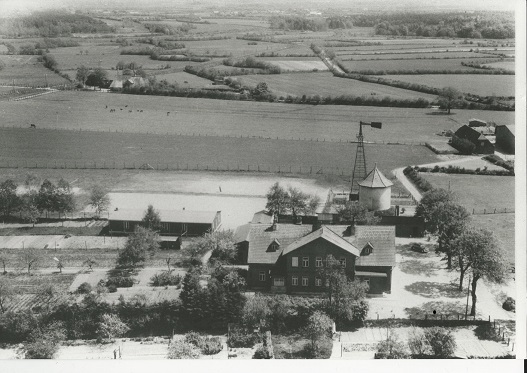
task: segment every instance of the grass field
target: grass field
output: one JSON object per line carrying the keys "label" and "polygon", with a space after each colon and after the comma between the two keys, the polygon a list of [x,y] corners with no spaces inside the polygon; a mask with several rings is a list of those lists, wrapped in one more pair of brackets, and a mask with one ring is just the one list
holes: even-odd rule
{"label": "grass field", "polygon": [[514,263],[515,261],[515,214],[509,213],[507,214],[477,215],[472,215],[472,221],[475,226],[492,231],[495,235],[509,262]]}
{"label": "grass field", "polygon": [[336,96],[342,95],[369,96],[374,95],[383,97],[388,96],[394,98],[405,99],[426,98],[424,99],[435,100],[436,96],[408,90],[398,88],[355,80],[334,77],[332,73],[313,72],[309,73],[302,73],[271,75],[246,75],[237,77],[242,83],[253,87],[262,81],[267,83],[270,90],[277,95],[286,97],[287,95],[300,96],[305,95]]}
{"label": "grass field", "polygon": [[[467,110],[453,110],[451,115],[433,115],[432,111],[427,109],[387,108],[376,107],[274,104],[270,103],[229,101],[215,100],[112,94],[89,92],[57,92],[32,99],[16,102],[3,102],[0,106],[1,125],[8,127],[28,128],[30,123],[36,123],[38,128],[57,128],[77,130],[110,131],[141,133],[176,134],[208,134],[222,136],[260,136],[286,139],[297,138],[316,138],[336,141],[345,140],[356,141],[359,120],[384,122],[382,130],[364,128],[365,141],[424,142],[445,139],[436,135],[443,130],[456,130],[462,124],[466,124],[470,118],[477,118],[502,124],[514,123],[514,112],[506,112]],[[334,78],[340,84],[355,84],[354,80]],[[116,108],[116,113],[110,113],[110,108]],[[130,114],[127,109],[134,110]]]}
{"label": "grass field", "polygon": [[459,58],[459,59],[420,60],[390,60],[368,61],[343,61],[343,65],[350,71],[358,71],[371,70],[375,71],[390,70],[428,70],[432,71],[443,70],[453,71],[458,70],[463,70],[470,71],[475,70],[474,68],[461,65],[461,62],[468,62],[472,60]]}
{"label": "grass field", "polygon": [[[141,167],[144,163],[156,168],[214,170],[248,170],[255,171],[259,169],[274,172],[315,173],[320,172],[338,174],[351,172],[350,163],[355,153],[356,144],[331,142],[314,142],[268,139],[219,137],[154,135],[108,132],[95,132],[58,130],[0,129],[0,154],[3,163],[13,165],[50,168],[63,165],[70,167],[113,167],[114,161],[116,167]],[[382,145],[367,144],[365,148],[369,156],[368,161],[372,164],[377,161],[380,168],[386,171],[413,163],[418,159],[422,162],[434,162],[438,157],[424,146]]]}
{"label": "grass field", "polygon": [[320,60],[305,61],[293,60],[273,60],[266,60],[271,64],[279,67],[283,72],[290,71],[311,71],[315,70],[320,71],[327,71],[328,67]]}
{"label": "grass field", "polygon": [[256,45],[250,45],[251,41],[231,38],[231,39],[197,41],[184,41],[186,49],[196,54],[207,54],[208,51],[211,54],[227,54],[232,53],[233,56],[248,55],[253,55],[265,52],[268,53],[288,48],[288,44],[264,42],[258,41]]}
{"label": "grass field", "polygon": [[69,83],[68,81],[57,74],[45,68],[42,64],[37,62],[37,56],[22,56],[0,55],[0,61],[4,62],[6,65],[4,69],[0,70],[0,84],[8,84],[23,85],[36,86],[57,85]]}
{"label": "grass field", "polygon": [[439,52],[433,51],[417,53],[384,53],[374,52],[370,53],[362,52],[359,53],[355,52],[338,52],[339,56],[341,60],[347,60],[351,59],[359,61],[360,60],[386,60],[393,59],[397,60],[402,59],[435,59],[433,60],[441,59],[464,58],[484,58],[488,59],[493,57],[493,55],[481,53],[460,51],[452,52]]}
{"label": "grass field", "polygon": [[515,71],[515,61],[501,61],[499,62],[495,62],[487,64],[484,65],[493,68],[503,69],[511,71]]}
{"label": "grass field", "polygon": [[210,80],[203,78],[197,76],[186,72],[177,72],[173,73],[155,75],[158,81],[165,80],[172,84],[177,83],[180,88],[202,88],[206,86],[210,86],[212,83]]}
{"label": "grass field", "polygon": [[448,75],[442,74],[440,75],[383,75],[379,77],[413,83],[426,85],[439,88],[448,87],[454,87],[462,92],[476,94],[482,96],[488,96],[492,95],[501,96],[515,96],[515,75],[485,75],[485,76],[466,74],[468,75]]}
{"label": "grass field", "polygon": [[495,209],[503,209],[514,210],[515,205],[514,200],[515,177],[505,176],[458,175],[452,174],[440,174],[420,173],[421,176],[432,183],[436,187],[447,189],[450,187],[458,196],[459,202],[469,210],[476,209],[477,213],[485,209],[490,213]]}

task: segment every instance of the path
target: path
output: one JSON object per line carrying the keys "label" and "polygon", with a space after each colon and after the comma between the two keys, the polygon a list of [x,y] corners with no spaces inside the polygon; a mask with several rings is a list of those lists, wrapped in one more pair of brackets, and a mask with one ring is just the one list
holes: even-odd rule
{"label": "path", "polygon": [[[407,189],[417,202],[421,201],[422,196],[421,192],[417,188],[406,176],[403,171],[405,167],[393,169],[392,173],[403,185]],[[424,167],[447,166],[453,164],[465,162],[472,160],[476,160],[482,158],[479,156],[467,156],[462,158],[425,164],[417,165],[419,167]]]}

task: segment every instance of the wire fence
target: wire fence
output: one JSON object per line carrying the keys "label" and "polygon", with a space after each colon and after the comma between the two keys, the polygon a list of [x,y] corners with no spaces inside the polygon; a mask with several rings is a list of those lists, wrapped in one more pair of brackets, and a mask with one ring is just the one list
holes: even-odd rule
{"label": "wire fence", "polygon": [[[212,137],[250,139],[276,140],[295,141],[318,142],[341,143],[347,143],[354,144],[359,143],[355,140],[345,139],[340,138],[338,139],[333,138],[315,137],[272,136],[238,135],[221,134],[213,133],[181,132],[151,131],[135,131],[128,129],[112,129],[110,126],[107,130],[101,128],[97,129],[75,128],[39,128],[39,130],[52,131],[96,132],[97,133],[106,132],[134,134],[159,135],[167,135],[185,137]],[[425,146],[425,143],[419,142],[410,142],[388,141],[364,141],[366,145],[371,144],[415,146]],[[0,128],[5,129],[9,129],[28,128],[25,126],[18,126],[12,125],[10,126],[0,125]],[[128,111],[132,112],[135,110],[130,110]]]}
{"label": "wire fence", "polygon": [[351,173],[349,169],[344,169],[337,167],[326,167],[307,165],[278,165],[230,163],[224,164],[213,163],[209,164],[193,163],[189,162],[183,163],[153,163],[102,161],[70,161],[30,160],[18,161],[0,160],[0,169],[5,168],[49,169],[94,169],[105,170],[115,169],[122,170],[135,170],[178,171],[207,171],[230,172],[247,172],[270,173],[329,175],[351,177]]}
{"label": "wire fence", "polygon": [[473,208],[472,211],[472,215],[479,215],[498,214],[502,214],[515,213],[515,209],[513,208],[491,208],[477,209]]}

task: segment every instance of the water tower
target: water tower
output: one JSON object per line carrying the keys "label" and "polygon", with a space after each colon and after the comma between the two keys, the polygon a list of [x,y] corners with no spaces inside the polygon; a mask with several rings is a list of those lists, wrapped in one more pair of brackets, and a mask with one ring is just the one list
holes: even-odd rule
{"label": "water tower", "polygon": [[374,169],[363,180],[358,183],[359,187],[359,203],[365,206],[370,210],[375,211],[380,211],[389,209],[391,206],[391,186],[394,184],[382,174],[375,163]]}

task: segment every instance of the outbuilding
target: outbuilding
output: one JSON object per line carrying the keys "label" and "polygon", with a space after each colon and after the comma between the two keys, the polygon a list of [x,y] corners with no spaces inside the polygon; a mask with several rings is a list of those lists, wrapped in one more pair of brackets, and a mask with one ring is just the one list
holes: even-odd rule
{"label": "outbuilding", "polygon": [[497,125],[495,129],[496,141],[496,145],[500,150],[509,154],[515,154],[515,125]]}

